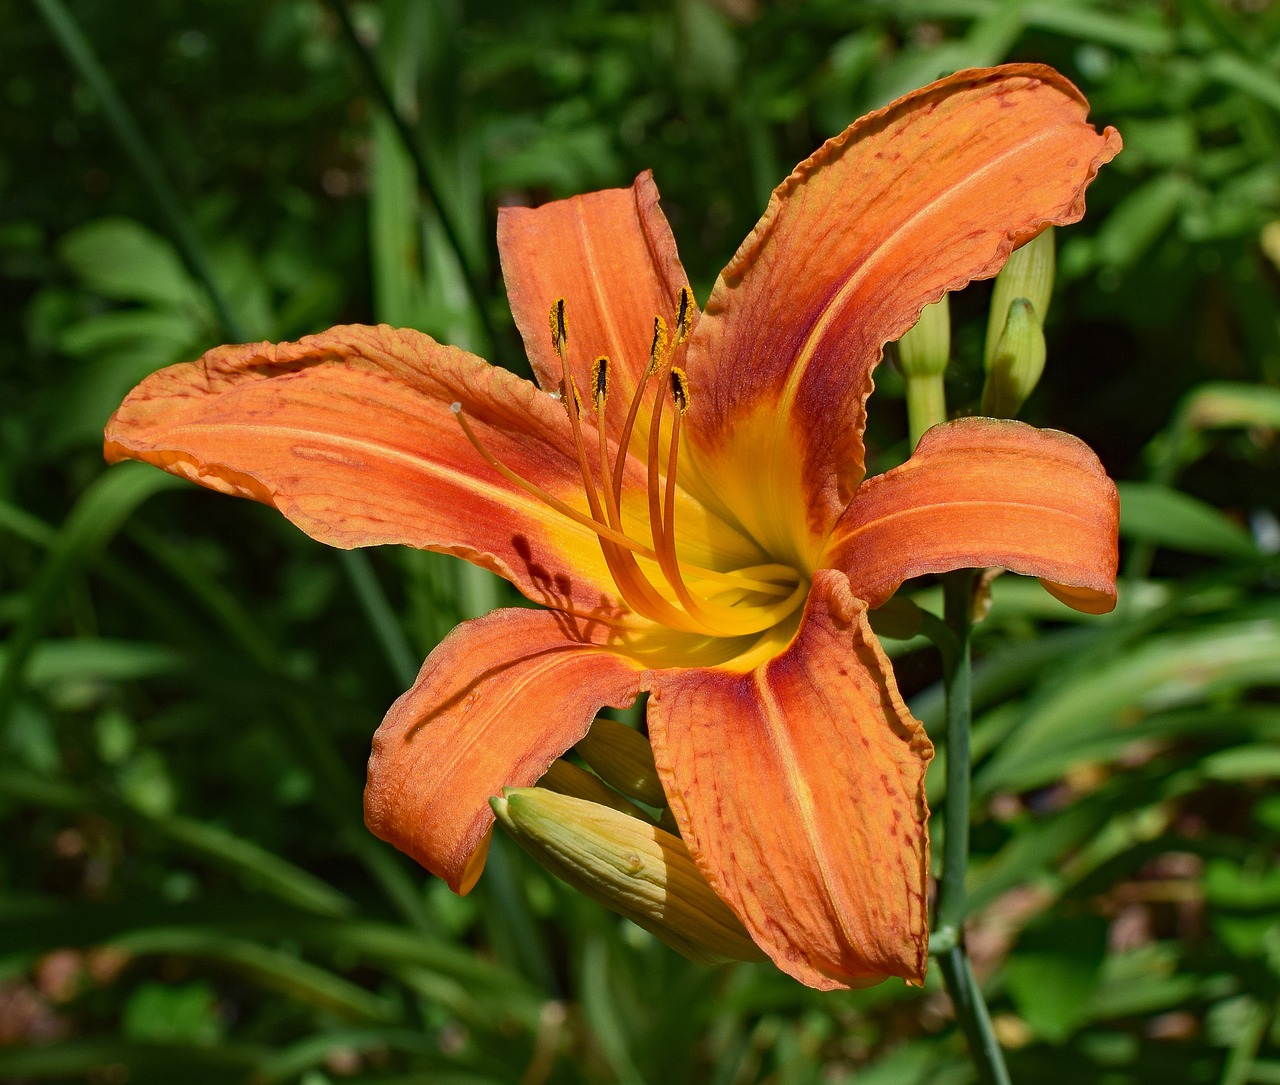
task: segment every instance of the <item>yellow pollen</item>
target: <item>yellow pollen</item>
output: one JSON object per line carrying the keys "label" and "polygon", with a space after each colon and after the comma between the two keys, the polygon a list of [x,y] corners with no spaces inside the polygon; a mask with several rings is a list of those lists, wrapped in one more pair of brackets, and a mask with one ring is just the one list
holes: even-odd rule
{"label": "yellow pollen", "polygon": [[669,335],[666,322],[661,316],[655,316],[653,334],[649,354],[649,364],[647,373],[651,374],[657,371],[665,359],[669,342]]}
{"label": "yellow pollen", "polygon": [[562,297],[555,300],[550,308],[549,317],[549,324],[552,346],[558,355],[563,356],[568,339],[567,331],[566,300]]}
{"label": "yellow pollen", "polygon": [[559,387],[560,397],[567,407],[571,401],[579,416],[582,409],[582,399],[576,382],[569,376],[568,381],[569,390],[573,393],[571,398],[566,392],[566,388],[565,381],[562,381]]}
{"label": "yellow pollen", "polygon": [[689,405],[689,386],[687,376],[683,369],[672,367],[669,375],[672,399],[682,416],[687,412]]}
{"label": "yellow pollen", "polygon": [[602,409],[608,395],[609,375],[609,359],[605,356],[600,356],[593,363],[591,373],[591,384],[593,395],[593,399],[598,409]]}
{"label": "yellow pollen", "polygon": [[681,287],[678,300],[676,323],[676,345],[681,344],[687,339],[692,327],[693,318],[697,315],[697,309],[691,289],[686,285]]}

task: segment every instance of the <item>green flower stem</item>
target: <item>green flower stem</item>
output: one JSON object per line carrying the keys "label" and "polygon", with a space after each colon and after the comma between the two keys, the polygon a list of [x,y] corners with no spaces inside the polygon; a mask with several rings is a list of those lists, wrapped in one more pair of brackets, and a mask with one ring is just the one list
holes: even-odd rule
{"label": "green flower stem", "polygon": [[935,928],[959,930],[964,918],[969,839],[971,695],[971,632],[970,611],[974,572],[963,570],[944,577],[944,605],[945,621],[954,641],[943,657],[946,706],[947,789],[944,804],[946,825],[943,852],[943,868],[939,883]]}
{"label": "green flower stem", "polygon": [[172,238],[189,269],[202,284],[219,320],[232,340],[244,341],[247,337],[216,280],[199,237],[179,201],[148,141],[95,55],[91,45],[60,0],[34,0],[35,5],[58,44],[80,76],[93,90],[116,139],[149,192]]}
{"label": "green flower stem", "polygon": [[905,383],[911,448],[915,448],[923,434],[932,426],[946,421],[947,416],[943,373],[908,376]]}
{"label": "green flower stem", "polygon": [[937,962],[954,1005],[957,1018],[968,1041],[972,1058],[983,1085],[1011,1085],[1003,1054],[995,1037],[989,1013],[962,943],[937,956]]}
{"label": "green flower stem", "polygon": [[[931,937],[931,951],[941,971],[960,1025],[968,1040],[971,1056],[983,1085],[1009,1085],[1009,1078],[980,987],[976,981],[964,946],[963,923],[965,915],[970,813],[971,652],[972,596],[976,571],[960,570],[944,576],[944,621],[924,611],[922,632],[936,644],[942,656],[946,699],[947,790],[944,801],[945,826],[942,869]],[[912,450],[929,427],[947,420],[943,366],[937,374],[913,373],[906,380],[908,419]]]}
{"label": "green flower stem", "polygon": [[944,577],[945,629],[936,628],[944,623],[926,623],[925,630],[938,645],[943,658],[946,701],[947,792],[944,800],[945,822],[943,864],[934,919],[934,953],[983,1085],[1008,1085],[1010,1081],[983,996],[973,974],[963,941],[969,839],[971,695],[971,613],[974,570],[961,570]]}

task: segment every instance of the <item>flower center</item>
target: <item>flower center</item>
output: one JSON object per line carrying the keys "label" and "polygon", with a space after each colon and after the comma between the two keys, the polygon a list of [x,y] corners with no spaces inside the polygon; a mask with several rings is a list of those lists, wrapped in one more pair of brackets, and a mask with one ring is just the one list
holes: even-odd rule
{"label": "flower center", "polygon": [[[568,325],[565,299],[557,299],[550,308],[549,325],[553,345],[562,367],[561,397],[570,420],[589,516],[516,474],[484,448],[457,402],[452,407],[468,439],[495,471],[557,512],[595,533],[619,594],[633,611],[670,628],[717,637],[743,636],[767,631],[796,611],[807,593],[808,583],[789,565],[769,563],[721,571],[679,559],[676,542],[676,484],[682,421],[690,405],[691,391],[688,374],[674,363],[676,353],[687,340],[696,310],[688,286],[681,289],[675,320],[674,342],[663,316],[655,316],[648,363],[634,390],[614,456],[609,455],[606,423],[611,361],[602,355],[591,365],[589,390],[598,438],[598,464],[593,467],[582,428],[583,397],[568,368]],[[650,385],[655,388],[644,459],[647,468],[648,542],[636,539],[624,531],[621,514],[624,475],[638,415]],[[668,397],[672,403],[664,472],[659,440]]]}

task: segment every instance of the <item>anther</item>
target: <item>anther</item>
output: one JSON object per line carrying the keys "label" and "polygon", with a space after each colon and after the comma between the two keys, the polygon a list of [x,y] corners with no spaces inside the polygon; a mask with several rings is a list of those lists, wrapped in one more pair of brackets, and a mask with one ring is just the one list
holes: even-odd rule
{"label": "anther", "polygon": [[[572,403],[578,417],[580,417],[582,409],[582,399],[576,382],[569,376],[568,381],[569,388],[572,392]],[[563,380],[558,387],[559,396],[566,405],[566,409],[568,409],[569,399],[565,392],[565,383]]]}
{"label": "anther", "polygon": [[680,288],[676,321],[676,345],[681,344],[686,340],[691,330],[693,318],[697,315],[697,309],[691,289],[687,285]]}
{"label": "anther", "polygon": [[681,415],[687,412],[689,405],[689,384],[687,375],[683,370],[674,366],[669,373],[672,398]]}
{"label": "anther", "polygon": [[602,408],[607,397],[609,381],[609,359],[605,356],[601,356],[594,361],[591,371],[591,383],[593,399],[598,409]]}
{"label": "anther", "polygon": [[566,303],[562,296],[554,301],[549,312],[549,327],[553,349],[561,355],[568,339],[567,332]]}
{"label": "anther", "polygon": [[665,320],[660,316],[655,316],[653,335],[650,351],[648,374],[655,373],[665,358],[669,341],[669,334]]}

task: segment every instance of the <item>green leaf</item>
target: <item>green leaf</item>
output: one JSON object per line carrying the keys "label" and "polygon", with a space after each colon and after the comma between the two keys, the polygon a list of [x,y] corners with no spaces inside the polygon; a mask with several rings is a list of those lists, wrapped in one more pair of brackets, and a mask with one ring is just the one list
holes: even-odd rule
{"label": "green leaf", "polygon": [[1104,221],[1092,243],[1094,263],[1108,268],[1125,269],[1133,267],[1171,225],[1191,191],[1191,183],[1180,174],[1168,173],[1156,177],[1129,193]]}
{"label": "green leaf", "polygon": [[301,1001],[335,1011],[346,1017],[390,1022],[399,1019],[401,1013],[390,1001],[292,953],[268,947],[251,940],[235,937],[212,928],[154,927],[134,931],[114,939],[109,944],[134,956],[178,956],[199,958],[224,965],[242,973],[252,981]]}
{"label": "green leaf", "polygon": [[1089,999],[1088,1018],[1099,1021],[1159,1012],[1184,1006],[1194,995],[1202,984],[1196,976],[1179,973],[1180,959],[1177,945],[1169,943],[1153,943],[1140,946],[1130,951],[1111,954],[1105,960],[1099,981]]}
{"label": "green leaf", "polygon": [[1014,952],[1006,962],[1004,972],[1007,985],[1020,1015],[1036,1035],[1054,1043],[1064,1041],[1087,1016],[1087,1002],[1096,986],[1106,952],[1107,922],[1091,914],[1074,917],[1049,917],[1042,924],[1024,931]]}
{"label": "green leaf", "polygon": [[1280,388],[1257,384],[1226,382],[1215,382],[1199,386],[1185,397],[1179,412],[1186,425],[1196,429],[1239,427],[1260,427],[1272,430],[1280,430]]}
{"label": "green leaf", "polygon": [[1273,619],[1215,624],[1190,632],[1154,638],[1131,648],[1119,657],[1061,676],[1061,681],[1034,702],[1021,726],[1008,737],[976,777],[976,791],[985,794],[1002,787],[1025,789],[1051,781],[1071,763],[1082,746],[1158,710],[1201,702],[1208,698],[1255,685],[1280,682],[1280,625]]}
{"label": "green leaf", "polygon": [[1120,530],[1123,536],[1182,551],[1214,556],[1246,558],[1256,556],[1257,550],[1247,532],[1209,504],[1176,490],[1155,483],[1123,482],[1118,485],[1121,504]]}
{"label": "green leaf", "polygon": [[1280,747],[1273,745],[1247,745],[1225,750],[1205,758],[1201,765],[1201,769],[1205,776],[1211,779],[1230,781],[1280,778]]}
{"label": "green leaf", "polygon": [[198,312],[204,308],[203,296],[186,271],[173,246],[161,237],[134,220],[114,217],[96,220],[77,228],[63,238],[59,247],[60,255],[87,288],[112,300],[162,303],[178,307],[189,307]]}
{"label": "green leaf", "polygon": [[98,477],[82,494],[61,528],[56,542],[43,561],[28,594],[28,610],[23,620],[10,638],[0,679],[0,722],[5,718],[25,677],[28,659],[60,596],[83,567],[104,548],[121,526],[143,502],[157,493],[184,485],[179,479],[139,464],[126,464]]}
{"label": "green leaf", "polygon": [[217,1008],[217,995],[207,982],[198,982],[176,986],[153,982],[141,985],[131,996],[125,1005],[122,1020],[122,1032],[127,1039],[160,1043],[188,1043],[201,1046],[210,1046],[222,1040],[223,1027]]}

